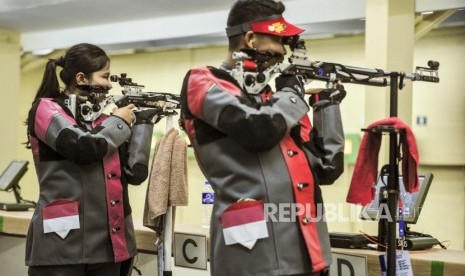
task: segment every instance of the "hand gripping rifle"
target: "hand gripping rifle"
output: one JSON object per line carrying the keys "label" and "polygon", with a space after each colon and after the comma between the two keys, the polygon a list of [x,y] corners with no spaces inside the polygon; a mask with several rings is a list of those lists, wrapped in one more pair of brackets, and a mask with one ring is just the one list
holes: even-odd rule
{"label": "hand gripping rifle", "polygon": [[113,82],[118,82],[122,88],[122,95],[112,95],[107,98],[107,104],[113,103],[119,107],[125,106],[129,104],[134,104],[136,107],[146,109],[157,109],[157,116],[165,116],[178,114],[175,110],[180,108],[180,96],[174,94],[163,92],[144,92],[143,89],[145,86],[133,82],[132,78],[128,78],[126,73],[121,73],[120,76],[114,75],[110,76],[110,80]]}
{"label": "hand gripping rifle", "polygon": [[[262,90],[274,76],[278,74],[293,75],[301,75],[305,81],[314,80],[325,81],[329,87],[338,82],[384,87],[390,85],[389,80],[389,76],[394,72],[378,69],[373,69],[350,66],[330,62],[316,61],[312,61],[308,59],[304,40],[299,38],[299,36],[295,36],[287,39],[284,44],[288,44],[293,54],[288,58],[289,63],[278,63],[266,68],[265,63],[275,54],[267,52],[260,52],[256,50],[246,49],[233,53],[233,58],[236,62],[236,66],[232,71],[232,75],[245,90],[250,94],[259,94]],[[413,81],[439,82],[438,72],[439,66],[439,62],[430,60],[427,67],[416,67],[415,73],[400,73],[399,89],[402,89],[405,85],[404,79],[409,79]]]}

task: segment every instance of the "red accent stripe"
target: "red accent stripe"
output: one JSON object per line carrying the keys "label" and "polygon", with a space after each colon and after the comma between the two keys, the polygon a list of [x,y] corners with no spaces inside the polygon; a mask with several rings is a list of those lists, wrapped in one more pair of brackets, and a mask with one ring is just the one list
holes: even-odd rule
{"label": "red accent stripe", "polygon": [[[103,159],[106,187],[107,205],[109,224],[109,231],[115,258],[115,262],[120,262],[130,258],[127,246],[125,236],[124,211],[122,196],[123,190],[120,178],[121,174],[120,167],[120,163],[118,151],[114,151],[108,155]],[[118,199],[121,203],[114,206],[111,205],[111,200]],[[112,178],[106,178],[110,174],[115,174],[116,176]],[[113,232],[113,228],[119,228],[119,231]]]}
{"label": "red accent stripe", "polygon": [[54,116],[60,114],[72,124],[75,124],[75,120],[64,112],[62,108],[58,104],[53,102],[52,99],[46,98],[42,98],[37,109],[34,122],[35,134],[40,140],[45,141],[46,135],[47,130]]}
{"label": "red accent stripe", "polygon": [[[264,211],[263,202],[258,202],[258,204],[251,202],[254,204],[247,204],[250,202],[240,202],[232,205],[230,210],[229,207],[221,216],[221,224],[224,229],[231,227],[245,224],[264,220]],[[233,206],[237,204],[239,206]]]}
{"label": "red accent stripe", "polygon": [[196,117],[203,118],[203,103],[206,96],[209,90],[215,85],[219,86],[223,90],[235,96],[241,96],[241,90],[236,86],[232,83],[228,81],[220,79],[214,76],[209,69],[205,67],[198,68],[192,69],[190,75],[188,85],[188,89],[187,93],[189,108],[190,112]]}
{"label": "red accent stripe", "polygon": [[79,203],[77,202],[65,200],[59,200],[45,206],[42,210],[42,215],[44,220],[70,216],[78,215],[79,213],[78,211]]}
{"label": "red accent stripe", "polygon": [[[287,166],[292,183],[294,191],[296,203],[302,204],[304,207],[307,203],[311,205],[311,209],[310,214],[311,218],[316,218],[316,208],[314,198],[314,181],[312,173],[309,166],[309,163],[304,152],[297,146],[292,138],[288,134],[280,143],[281,150]],[[317,229],[316,222],[310,221],[303,225],[303,220],[306,214],[299,214],[299,225],[305,241],[306,245],[313,267],[313,271],[319,271],[326,267],[327,265],[324,260]],[[310,185],[301,191],[298,190],[297,185],[299,183],[307,183]],[[289,149],[298,153],[290,157],[287,153]]]}
{"label": "red accent stripe", "polygon": [[46,132],[51,121],[53,117],[59,111],[53,110],[53,106],[52,106],[50,101],[46,99],[42,99],[40,102],[36,112],[35,119],[35,124],[34,126],[35,130],[35,134],[40,140],[45,141],[45,138]]}

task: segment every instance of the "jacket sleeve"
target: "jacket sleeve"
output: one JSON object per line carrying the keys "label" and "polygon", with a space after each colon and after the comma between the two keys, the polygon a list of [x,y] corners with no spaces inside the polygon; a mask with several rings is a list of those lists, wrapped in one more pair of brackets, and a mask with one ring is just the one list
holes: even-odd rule
{"label": "jacket sleeve", "polygon": [[305,143],[304,144],[312,169],[318,178],[321,184],[331,184],[344,172],[344,145],[345,141],[341,117],[339,104],[334,104],[321,108],[313,109],[313,127],[310,133],[310,141]]}
{"label": "jacket sleeve", "polygon": [[84,130],[77,125],[73,117],[66,113],[61,105],[49,99],[42,99],[35,103],[29,114],[28,126],[29,134],[37,138],[65,158],[80,164],[88,164],[102,160],[107,153],[115,151],[122,144],[131,137],[131,127],[122,119],[116,116],[110,116],[103,121],[99,126],[90,131]]}
{"label": "jacket sleeve", "polygon": [[125,163],[124,170],[128,182],[135,185],[139,185],[147,179],[149,171],[148,166],[149,166],[150,152],[152,139],[153,129],[153,124],[136,124],[133,129],[133,133],[129,142],[128,150],[128,154],[126,155],[128,159]]}
{"label": "jacket sleeve", "polygon": [[245,96],[234,80],[223,70],[207,68],[198,68],[190,70],[185,79],[182,91],[185,95],[186,107],[191,115],[223,133],[246,149],[253,151],[267,150],[276,145],[293,126],[297,125],[299,121],[309,110],[305,101],[294,93],[289,91],[277,91],[266,104],[257,103]]}

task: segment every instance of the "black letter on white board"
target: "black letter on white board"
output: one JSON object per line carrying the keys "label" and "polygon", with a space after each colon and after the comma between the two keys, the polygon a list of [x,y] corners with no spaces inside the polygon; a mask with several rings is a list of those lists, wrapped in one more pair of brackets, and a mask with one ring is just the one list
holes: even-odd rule
{"label": "black letter on white board", "polygon": [[187,256],[186,252],[186,248],[188,244],[192,244],[194,247],[198,247],[194,240],[190,239],[186,239],[184,243],[183,244],[182,250],[183,256],[186,261],[191,264],[195,263],[198,259],[198,257],[190,258]]}
{"label": "black letter on white board", "polygon": [[338,276],[345,276],[349,276],[349,275],[344,274],[344,275],[342,273],[342,266],[345,265],[349,269],[350,273],[350,276],[351,276],[355,276],[354,269],[351,263],[348,261],[344,259],[339,259],[338,257],[337,262],[337,266]]}

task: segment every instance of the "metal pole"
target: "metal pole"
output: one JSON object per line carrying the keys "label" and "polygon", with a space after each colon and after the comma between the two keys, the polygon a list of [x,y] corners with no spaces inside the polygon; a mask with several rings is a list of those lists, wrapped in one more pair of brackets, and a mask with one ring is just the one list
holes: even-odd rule
{"label": "metal pole", "polygon": [[[398,192],[399,188],[398,181],[398,168],[397,159],[398,137],[398,132],[394,130],[389,135],[390,139],[389,148],[389,167],[388,184],[387,188],[388,192],[388,208],[391,216],[388,221],[387,256],[387,274],[390,276],[396,276],[396,225],[398,198]],[[393,71],[390,76],[390,117],[397,117],[398,101],[398,82],[399,74]]]}

